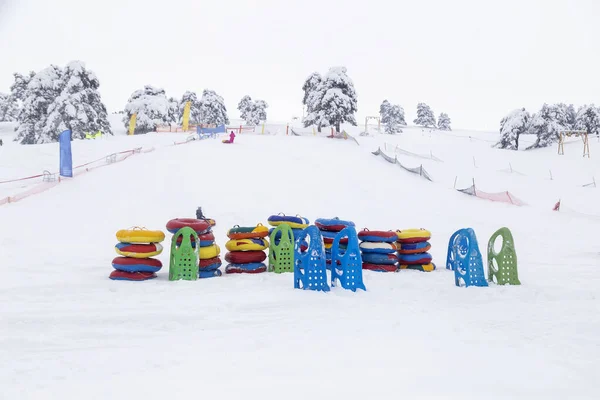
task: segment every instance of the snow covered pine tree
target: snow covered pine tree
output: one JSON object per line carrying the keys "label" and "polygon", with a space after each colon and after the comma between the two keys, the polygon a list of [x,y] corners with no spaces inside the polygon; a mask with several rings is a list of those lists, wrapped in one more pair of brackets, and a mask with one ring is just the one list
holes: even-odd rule
{"label": "snow covered pine tree", "polygon": [[519,136],[527,132],[528,131],[530,116],[528,112],[523,108],[514,110],[501,120],[500,135],[500,141],[493,147],[512,150],[518,150],[519,144]]}
{"label": "snow covered pine tree", "polygon": [[214,91],[212,90],[205,89],[200,100],[200,123],[208,125],[213,125],[217,126],[229,124],[229,120],[227,114],[227,110],[224,103],[224,99]]}
{"label": "snow covered pine tree", "polygon": [[67,129],[71,130],[73,138],[85,139],[85,133],[92,133],[101,132],[105,134],[112,134],[107,111],[98,91],[100,84],[98,79],[92,71],[87,70],[84,63],[80,61],[72,61],[63,69],[59,84],[61,88],[61,92],[48,107],[48,117],[42,135],[58,142],[59,134]]}
{"label": "snow covered pine tree", "polygon": [[179,125],[182,125],[183,121],[183,113],[187,102],[190,101],[191,103],[189,121],[189,125],[196,125],[200,123],[200,102],[197,97],[197,93],[190,91],[186,91],[182,96],[181,100],[178,104],[178,116],[177,120]]}
{"label": "snow covered pine tree", "polygon": [[559,137],[559,132],[568,129],[568,123],[567,119],[568,115],[562,110],[560,106],[556,104],[552,105],[544,104],[539,112],[531,116],[527,133],[532,134],[537,136],[536,142],[526,149],[530,149],[546,147],[557,141]]}
{"label": "snow covered pine tree", "polygon": [[164,89],[160,88],[156,88],[147,84],[144,88],[136,91],[131,95],[125,108],[125,115],[122,120],[125,127],[129,128],[130,119],[133,114],[137,114],[134,134],[143,134],[154,131],[158,125],[167,125],[177,121],[172,120],[173,114],[172,110],[173,104],[166,97]]}
{"label": "snow covered pine tree", "polygon": [[430,107],[424,103],[418,103],[417,108],[417,118],[413,122],[417,125],[425,127],[429,127],[434,128],[436,127],[436,122],[434,114]]}
{"label": "snow covered pine tree", "polygon": [[238,109],[240,112],[240,117],[245,121],[247,125],[255,126],[259,125],[261,121],[266,121],[267,116],[266,111],[268,104],[263,100],[259,100],[253,101],[250,96],[246,95],[241,100],[238,105]]}
{"label": "snow covered pine tree", "polygon": [[9,122],[16,121],[18,116],[19,110],[19,105],[15,98],[11,94],[0,93],[0,122]]}
{"label": "snow covered pine tree", "polygon": [[319,133],[321,132],[321,128],[327,126],[328,122],[324,121],[320,112],[320,104],[323,94],[323,79],[319,73],[313,72],[305,81],[302,87],[304,92],[303,103],[306,107],[306,114],[302,120],[304,127],[316,125]]}
{"label": "snow covered pine tree", "polygon": [[591,104],[592,105],[584,105],[580,107],[577,113],[575,128],[579,130],[586,130],[589,136],[593,134],[598,135],[600,134],[600,109]]}
{"label": "snow covered pine tree", "polygon": [[331,67],[321,83],[313,90],[309,96],[309,101],[314,114],[316,111],[316,117],[313,119],[323,127],[323,121],[336,128],[336,132],[340,133],[340,124],[347,122],[356,127],[357,123],[354,114],[357,110],[357,95],[352,81],[347,74],[347,67]]}
{"label": "snow covered pine tree", "polygon": [[447,131],[451,131],[450,123],[451,125],[451,120],[448,115],[449,114],[444,113],[441,113],[438,118],[438,129],[441,130]]}

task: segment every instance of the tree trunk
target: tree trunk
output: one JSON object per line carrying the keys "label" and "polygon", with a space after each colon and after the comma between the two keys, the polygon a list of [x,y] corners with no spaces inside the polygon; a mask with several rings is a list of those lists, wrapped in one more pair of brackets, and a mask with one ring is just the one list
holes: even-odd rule
{"label": "tree trunk", "polygon": [[516,142],[515,140],[516,146],[516,150],[520,149],[519,148],[519,134],[517,134],[516,137]]}
{"label": "tree trunk", "polygon": [[318,132],[321,133],[321,124],[318,124]]}
{"label": "tree trunk", "polygon": [[336,126],[335,124],[336,129],[336,133],[340,133],[340,121],[336,121]]}

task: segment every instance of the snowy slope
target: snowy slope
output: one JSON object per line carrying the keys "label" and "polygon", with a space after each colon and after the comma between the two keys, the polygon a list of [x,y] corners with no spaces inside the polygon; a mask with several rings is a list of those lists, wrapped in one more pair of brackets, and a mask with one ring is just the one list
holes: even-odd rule
{"label": "snowy slope", "polygon": [[[568,197],[573,189],[589,213],[600,215],[595,188],[576,189],[586,171],[598,171],[595,142],[590,160],[580,160],[576,145],[569,145],[561,159],[550,149],[532,153],[509,153],[491,149],[482,141],[406,130],[403,136],[356,137],[361,146],[351,141],[279,134],[238,135],[232,147],[211,139],[170,147],[173,136],[158,134],[129,137],[121,135],[97,141],[74,143],[74,158],[138,146],[156,146],[156,150],[91,172],[19,202],[0,207],[0,263],[4,277],[0,283],[0,358],[0,386],[6,399],[60,399],[84,396],[88,399],[151,399],[212,397],[234,399],[259,396],[270,399],[331,398],[368,396],[375,399],[422,398],[598,398],[600,391],[595,364],[600,356],[599,256],[595,241],[599,220],[550,211],[559,194]],[[424,227],[433,232],[431,253],[439,269],[431,273],[410,271],[388,274],[364,271],[367,292],[354,293],[337,288],[328,294],[294,290],[291,275],[226,276],[195,282],[168,282],[168,251],[159,256],[165,266],[154,281],[138,283],[109,281],[116,230],[136,225],[164,231],[169,218],[192,217],[197,205],[218,222],[214,231],[224,255],[225,232],[234,225],[266,224],[267,216],[281,212],[315,218],[337,216],[355,221],[357,227],[382,230]],[[452,273],[444,269],[447,243],[452,232],[464,227],[474,227],[483,253],[490,235],[501,226],[509,226],[515,237],[522,287],[456,288]],[[391,155],[396,145],[418,154],[434,153],[443,163],[398,154],[410,167],[423,163],[435,181],[430,183],[370,154],[387,141]],[[531,205],[522,208],[469,197],[452,189],[457,174],[465,188],[474,173],[483,191],[510,190]],[[58,152],[49,145],[1,149],[3,158],[17,153],[29,161],[19,168],[43,169]],[[562,171],[553,182],[545,182],[540,172],[547,166]],[[496,171],[508,163],[526,176],[515,176]],[[0,176],[19,174],[3,165]],[[480,164],[471,169],[473,154]]]}

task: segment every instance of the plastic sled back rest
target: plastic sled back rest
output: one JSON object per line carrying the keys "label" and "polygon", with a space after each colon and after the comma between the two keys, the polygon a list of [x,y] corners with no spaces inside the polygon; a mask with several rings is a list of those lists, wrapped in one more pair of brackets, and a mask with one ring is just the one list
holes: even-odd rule
{"label": "plastic sled back rest", "polygon": [[[301,232],[295,242],[294,251],[294,288],[307,290],[324,291],[331,291],[327,282],[326,263],[324,244],[319,230],[316,226],[311,225]],[[302,243],[306,238],[309,241],[307,250],[302,252],[300,248]]]}
{"label": "plastic sled back rest", "polygon": [[454,272],[455,278],[455,285],[461,287],[461,280],[465,286],[488,286],[484,272],[482,258],[475,233],[470,227],[466,229],[462,229],[454,233],[451,237],[448,247],[447,263]]}
{"label": "plastic sled back rest", "polygon": [[[198,237],[195,231],[189,227],[183,227],[176,232],[172,237],[169,270],[169,281],[180,280],[197,280],[199,271],[198,262],[198,254],[192,246],[190,237],[193,237],[194,243],[199,243]],[[181,237],[181,244],[177,245],[178,237]]]}
{"label": "plastic sled back rest", "polygon": [[[488,249],[487,253],[488,263],[488,281],[493,282],[495,277],[498,285],[519,285],[521,284],[518,278],[517,265],[517,258],[514,244],[514,240],[511,232],[506,226],[496,231],[491,237],[488,243]],[[498,237],[502,237],[502,248],[497,254],[494,249],[494,243]]]}
{"label": "plastic sled back rest", "polygon": [[[342,288],[352,290],[354,293],[358,288],[367,291],[363,281],[362,268],[362,260],[357,233],[354,227],[350,226],[345,228],[336,235],[331,248],[331,286],[334,287],[338,279]],[[341,251],[339,247],[341,239],[348,237],[348,243],[345,250]]]}
{"label": "plastic sled back rest", "polygon": [[[276,273],[293,272],[294,270],[294,234],[289,224],[284,223],[276,227],[270,235],[269,258],[269,271],[272,271]],[[278,245],[275,244],[276,240],[275,239],[278,233],[280,234],[280,239]]]}

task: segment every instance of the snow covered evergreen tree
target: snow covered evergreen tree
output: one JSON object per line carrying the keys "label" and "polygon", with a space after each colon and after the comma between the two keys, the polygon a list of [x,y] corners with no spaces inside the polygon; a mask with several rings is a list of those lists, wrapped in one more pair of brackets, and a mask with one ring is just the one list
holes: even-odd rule
{"label": "snow covered evergreen tree", "polygon": [[183,123],[183,114],[187,101],[191,102],[190,114],[189,125],[196,125],[200,123],[200,109],[201,105],[196,93],[190,91],[186,91],[183,95],[180,102],[178,104],[178,116],[177,120],[180,125]]}
{"label": "snow covered evergreen tree", "polygon": [[229,120],[227,114],[227,110],[222,97],[212,90],[205,89],[200,100],[200,123],[209,125],[213,124],[217,126],[229,124]]}
{"label": "snow covered evergreen tree", "polygon": [[41,133],[44,140],[57,141],[61,132],[67,129],[71,130],[73,138],[85,139],[85,133],[95,133],[99,131],[105,134],[112,134],[107,111],[98,91],[100,84],[98,79],[94,73],[86,68],[84,63],[80,61],[72,61],[63,69],[59,84],[61,89],[60,93],[48,107],[48,114],[45,126]]}
{"label": "snow covered evergreen tree", "polygon": [[593,103],[590,105],[584,105],[580,107],[577,113],[576,120],[575,129],[580,130],[586,130],[589,136],[593,134],[598,135],[600,134],[600,109],[595,107]]}
{"label": "snow covered evergreen tree", "polygon": [[424,103],[418,103],[417,108],[417,118],[413,122],[417,125],[425,127],[429,127],[436,128],[436,122],[434,114],[430,107]]}
{"label": "snow covered evergreen tree", "polygon": [[122,121],[125,127],[128,129],[131,117],[135,112],[137,114],[134,134],[142,134],[155,131],[157,125],[168,125],[173,122],[172,117],[172,104],[166,96],[163,88],[156,88],[148,84],[144,88],[136,91],[131,95],[125,108],[125,115]]}
{"label": "snow covered evergreen tree", "polygon": [[[354,126],[357,125],[354,113],[357,111],[357,97],[353,82],[348,76],[346,67],[331,67],[321,83],[309,96],[309,102],[314,101],[313,108],[317,110],[317,118],[314,119],[323,125],[322,121],[326,121],[330,125],[335,127],[337,132],[340,132],[340,124],[347,122]],[[314,98],[311,94],[315,94]]]}
{"label": "snow covered evergreen tree", "polygon": [[441,130],[447,131],[451,131],[451,126],[450,128],[451,123],[451,119],[449,118],[448,114],[444,113],[441,113],[438,118],[438,129]]}
{"label": "snow covered evergreen tree", "polygon": [[13,98],[10,94],[0,93],[0,122],[9,122],[16,121],[19,113],[19,106],[15,98]]}
{"label": "snow covered evergreen tree", "polygon": [[238,109],[241,117],[246,123],[248,125],[256,126],[260,124],[261,121],[266,121],[267,116],[266,112],[266,108],[268,108],[268,104],[263,100],[259,100],[253,101],[250,96],[246,95],[241,100],[238,105]]}
{"label": "snow covered evergreen tree", "polygon": [[391,105],[386,106],[384,114],[385,116],[385,123],[382,117],[382,123],[384,123],[384,127],[385,133],[390,134],[394,134],[403,132],[399,125],[404,124],[405,126],[404,115],[404,110],[398,105]]}
{"label": "snow covered evergreen tree", "polygon": [[555,105],[558,109],[559,115],[559,119],[566,129],[571,130],[575,129],[577,112],[572,104],[559,103]]}
{"label": "snow covered evergreen tree", "polygon": [[533,134],[537,136],[536,142],[531,146],[526,149],[530,149],[546,147],[557,141],[559,136],[559,131],[568,129],[567,114],[564,112],[566,109],[557,104],[552,105],[544,104],[539,112],[533,115],[530,119],[528,133]]}
{"label": "snow covered evergreen tree", "polygon": [[405,113],[403,108],[399,105],[392,105],[387,99],[382,102],[380,106],[380,112],[379,110],[380,118],[380,122],[385,125],[390,121],[390,112],[392,112],[392,107],[396,107],[393,111],[394,116],[396,124],[403,125],[407,125],[405,119]]}
{"label": "snow covered evergreen tree", "polygon": [[179,101],[173,97],[169,97],[168,102],[168,108],[169,106],[168,115],[168,124],[175,123],[179,120],[180,108]]}
{"label": "snow covered evergreen tree", "polygon": [[386,123],[388,119],[389,111],[391,107],[391,103],[386,99],[385,99],[380,106],[380,111],[379,111],[381,123]]}
{"label": "snow covered evergreen tree", "polygon": [[52,65],[37,73],[30,79],[24,91],[20,92],[19,96],[23,99],[23,104],[18,117],[19,126],[15,129],[17,134],[15,140],[23,144],[48,143],[56,139],[45,135],[45,127],[48,114],[48,108],[60,94],[63,86],[62,78],[62,68],[56,65]]}
{"label": "snow covered evergreen tree", "polygon": [[519,109],[516,109],[511,112],[501,120],[500,135],[500,141],[494,146],[503,149],[518,150],[519,144],[519,136],[527,132],[529,126],[530,114],[523,108]]}
{"label": "snow covered evergreen tree", "polygon": [[240,112],[240,117],[247,122],[248,114],[252,112],[253,105],[253,101],[249,95],[245,95],[240,101],[237,108]]}
{"label": "snow covered evergreen tree", "polygon": [[30,71],[28,75],[23,75],[19,73],[13,73],[14,78],[14,82],[10,88],[11,92],[11,96],[16,100],[21,102],[25,100],[26,91],[28,85],[31,80],[36,74],[34,71]]}
{"label": "snow covered evergreen tree", "polygon": [[321,102],[324,92],[323,79],[319,73],[313,72],[305,81],[302,88],[304,92],[303,103],[306,107],[306,114],[302,120],[304,127],[308,127],[314,125],[318,126],[317,127],[320,133],[323,126],[327,126],[328,123],[323,120],[320,111]]}

